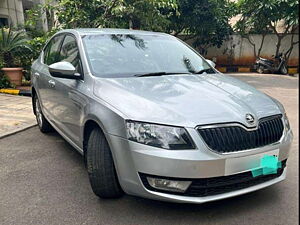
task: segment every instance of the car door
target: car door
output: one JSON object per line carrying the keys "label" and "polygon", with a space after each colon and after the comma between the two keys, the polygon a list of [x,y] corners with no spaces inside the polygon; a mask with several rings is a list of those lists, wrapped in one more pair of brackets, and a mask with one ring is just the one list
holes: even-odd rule
{"label": "car door", "polygon": [[59,57],[60,49],[64,36],[62,33],[53,37],[47,44],[42,52],[38,69],[33,72],[34,79],[36,80],[36,90],[38,91],[38,95],[40,99],[40,102],[42,106],[44,115],[51,121],[53,122],[53,115],[51,112],[53,111],[54,103],[52,100],[56,98],[55,93],[51,87],[51,82],[53,82],[53,79],[49,72],[48,66],[58,61]]}
{"label": "car door", "polygon": [[76,68],[76,72],[82,76],[82,79],[69,79],[53,77],[53,81],[54,81],[52,89],[56,94],[51,95],[56,98],[52,99],[54,108],[52,110],[52,114],[57,125],[59,129],[63,131],[73,142],[79,146],[81,146],[80,135],[80,125],[83,118],[84,108],[87,101],[85,97],[80,90],[84,88],[84,76],[82,67],[82,63],[76,39],[72,34],[66,34],[62,43],[60,52],[59,61],[64,61],[69,62]]}

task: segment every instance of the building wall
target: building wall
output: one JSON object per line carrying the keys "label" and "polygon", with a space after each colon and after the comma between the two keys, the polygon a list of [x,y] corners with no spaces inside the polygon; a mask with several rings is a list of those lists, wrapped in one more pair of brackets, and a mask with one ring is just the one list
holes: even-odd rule
{"label": "building wall", "polygon": [[[1,20],[1,17],[4,22],[7,18],[8,20],[8,25],[17,26],[15,25],[20,25],[24,24],[24,11],[33,8],[35,5],[40,4],[45,4],[45,0],[0,0],[0,18]],[[46,32],[48,29],[47,20],[45,14],[42,14],[42,16],[40,20],[37,25],[38,27],[36,28],[45,30]]]}
{"label": "building wall", "polygon": [[18,24],[24,24],[24,17],[22,0],[0,0],[0,18],[7,18],[9,23],[10,24],[14,26]]}
{"label": "building wall", "polygon": [[[254,50],[252,46],[247,39],[243,38],[239,35],[231,35],[229,40],[224,42],[221,48],[213,47],[209,48],[206,56],[204,57],[211,59],[216,59],[217,65],[231,65],[248,66],[253,65],[256,59],[254,55]],[[277,37],[273,34],[268,34],[265,38],[264,44],[260,56],[266,58],[271,58],[275,54],[276,48]],[[299,44],[293,46],[294,47],[289,59],[288,66],[299,66]],[[289,49],[292,35],[287,35],[282,41],[281,45],[280,52],[284,52]],[[256,34],[258,35],[251,35],[250,37],[253,42],[256,43],[256,50],[258,50],[260,44],[262,39],[262,35]],[[294,41],[299,40],[299,35],[294,33]],[[188,41],[188,44],[192,44],[192,41]]]}

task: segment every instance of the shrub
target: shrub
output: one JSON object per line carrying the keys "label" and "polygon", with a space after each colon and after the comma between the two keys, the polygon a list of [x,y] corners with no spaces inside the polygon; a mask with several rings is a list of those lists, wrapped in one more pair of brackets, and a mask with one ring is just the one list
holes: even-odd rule
{"label": "shrub", "polygon": [[5,88],[12,88],[13,86],[10,82],[8,78],[3,74],[2,73],[1,71],[0,73],[0,89]]}
{"label": "shrub", "polygon": [[[27,43],[30,47],[32,51],[29,54],[28,52],[28,57],[26,57],[22,58],[21,62],[22,66],[24,69],[24,76],[26,80],[30,80],[30,72],[31,66],[34,60],[38,58],[40,53],[45,45],[46,41],[55,33],[58,31],[55,29],[54,29],[49,32],[43,33],[44,32],[35,33],[36,36],[32,36],[32,38],[27,41]],[[29,31],[29,35],[33,35],[33,33]]]}
{"label": "shrub", "polygon": [[13,31],[12,29],[8,28],[1,28],[0,31],[0,58],[4,67],[18,67],[22,66],[21,61],[24,58],[28,58],[28,53],[32,52],[31,48],[28,43],[28,39],[26,35],[26,32],[22,31]]}

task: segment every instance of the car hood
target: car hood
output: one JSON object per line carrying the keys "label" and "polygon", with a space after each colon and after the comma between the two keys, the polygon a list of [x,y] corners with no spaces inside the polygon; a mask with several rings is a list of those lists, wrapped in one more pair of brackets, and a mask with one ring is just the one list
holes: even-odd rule
{"label": "car hood", "polygon": [[224,74],[207,74],[205,75],[176,75],[149,77],[111,78],[96,78],[94,85],[94,94],[124,114],[127,119],[180,126],[193,127],[200,125],[217,123],[236,122],[242,123],[247,126],[245,115],[249,113],[253,115],[256,119],[256,125],[259,118],[281,113],[280,109],[274,101],[268,96],[248,85],[236,79]]}

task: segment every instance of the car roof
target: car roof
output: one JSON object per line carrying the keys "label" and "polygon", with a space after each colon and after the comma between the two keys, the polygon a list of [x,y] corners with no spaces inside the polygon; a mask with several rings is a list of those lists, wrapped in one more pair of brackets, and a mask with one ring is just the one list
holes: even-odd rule
{"label": "car roof", "polygon": [[167,34],[159,32],[155,32],[138,30],[124,29],[106,28],[78,28],[76,29],[70,29],[62,30],[58,33],[65,32],[69,32],[73,33],[75,32],[79,34],[80,35],[100,34],[133,34],[138,35],[136,34],[143,35],[159,35],[166,36],[164,35],[170,36]]}

